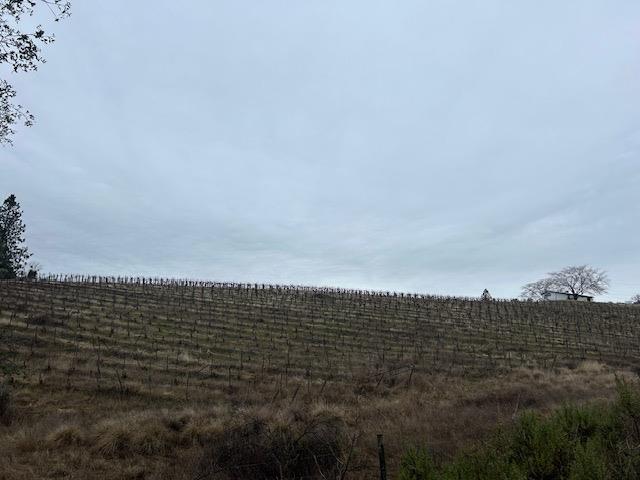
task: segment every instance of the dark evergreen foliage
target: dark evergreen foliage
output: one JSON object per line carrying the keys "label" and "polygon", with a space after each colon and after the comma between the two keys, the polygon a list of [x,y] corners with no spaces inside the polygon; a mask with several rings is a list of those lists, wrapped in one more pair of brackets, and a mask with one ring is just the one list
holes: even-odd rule
{"label": "dark evergreen foliage", "polygon": [[26,262],[31,255],[25,245],[24,233],[26,228],[22,220],[22,212],[19,204],[16,199],[15,195],[10,195],[3,203],[0,207],[0,279],[11,279],[23,274]]}
{"label": "dark evergreen foliage", "polygon": [[635,479],[640,478],[640,390],[620,380],[618,386],[618,398],[612,405],[566,406],[548,417],[529,412],[523,414],[512,428],[501,431],[476,451],[463,453],[449,462],[437,463],[425,448],[412,449],[403,457],[399,479],[404,480],[418,480],[511,479],[578,480]]}

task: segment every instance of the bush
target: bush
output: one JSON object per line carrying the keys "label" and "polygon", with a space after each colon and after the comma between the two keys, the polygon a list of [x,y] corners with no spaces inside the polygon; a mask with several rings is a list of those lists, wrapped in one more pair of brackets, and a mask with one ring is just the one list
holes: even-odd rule
{"label": "bush", "polygon": [[323,414],[308,418],[297,417],[286,423],[254,417],[230,425],[222,432],[210,440],[196,468],[195,477],[199,479],[259,479],[338,478],[345,447],[345,440],[342,421],[336,417]]}
{"label": "bush", "polygon": [[[126,458],[136,455],[150,456],[159,455],[170,455],[179,445],[189,445],[187,439],[180,437],[180,430],[185,425],[179,426],[178,422],[168,418],[148,417],[135,418],[124,416],[106,420],[97,427],[97,433],[92,440],[92,449],[106,458]],[[52,437],[53,443],[60,443],[60,440],[81,443],[85,441],[82,436],[75,435],[74,428],[70,427],[70,432],[61,431],[57,436]]]}
{"label": "bush", "polygon": [[0,423],[7,425],[9,425],[13,418],[13,410],[11,394],[9,388],[5,384],[0,384]]}
{"label": "bush", "polygon": [[432,459],[428,452],[422,448],[412,448],[403,457],[401,461],[399,480],[431,480],[437,478],[436,468]]}
{"label": "bush", "polygon": [[623,382],[618,382],[618,398],[611,406],[567,406],[546,418],[540,415],[528,412],[522,415],[513,427],[496,433],[492,438],[476,451],[462,453],[449,462],[436,465],[425,449],[407,451],[402,460],[399,479],[404,480],[459,480],[471,478],[478,480],[502,479],[507,480],[518,479],[573,480],[640,479],[640,392]]}

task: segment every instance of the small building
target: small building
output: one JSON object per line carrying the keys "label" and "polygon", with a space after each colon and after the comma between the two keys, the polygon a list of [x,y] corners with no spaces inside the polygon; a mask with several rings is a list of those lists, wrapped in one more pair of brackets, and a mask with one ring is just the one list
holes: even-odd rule
{"label": "small building", "polygon": [[594,297],[585,295],[568,293],[567,292],[545,291],[543,295],[544,300],[553,301],[559,301],[568,300],[579,301],[592,302]]}

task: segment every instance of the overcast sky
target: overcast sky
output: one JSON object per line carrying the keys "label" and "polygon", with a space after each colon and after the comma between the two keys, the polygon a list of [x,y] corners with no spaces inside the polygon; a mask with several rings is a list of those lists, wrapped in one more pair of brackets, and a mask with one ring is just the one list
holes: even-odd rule
{"label": "overcast sky", "polygon": [[635,1],[375,1],[369,0],[132,2],[75,0],[72,19],[54,25],[58,42],[45,50],[48,61],[37,73],[7,75],[38,120],[32,129],[20,129],[14,147],[0,148],[0,195],[16,194],[23,207],[30,249],[45,271],[190,277],[228,281],[277,282],[478,296],[487,287],[494,296],[517,297],[521,285],[566,265],[587,263],[608,270],[613,288],[602,300],[626,300],[640,289],[640,2]]}

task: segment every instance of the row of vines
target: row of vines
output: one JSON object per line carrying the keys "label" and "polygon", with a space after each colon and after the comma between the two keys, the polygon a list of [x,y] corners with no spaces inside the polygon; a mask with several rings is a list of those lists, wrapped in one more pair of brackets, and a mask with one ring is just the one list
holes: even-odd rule
{"label": "row of vines", "polygon": [[68,386],[123,390],[131,386],[157,392],[178,390],[188,397],[260,382],[295,383],[321,389],[329,382],[348,382],[367,385],[399,379],[409,383],[414,372],[480,376],[526,366],[557,368],[589,359],[634,369],[640,362],[640,308],[619,304],[499,301],[306,287],[218,283],[180,280],[104,277],[53,276],[35,281],[4,281],[0,285],[0,375],[26,381],[64,381]]}

